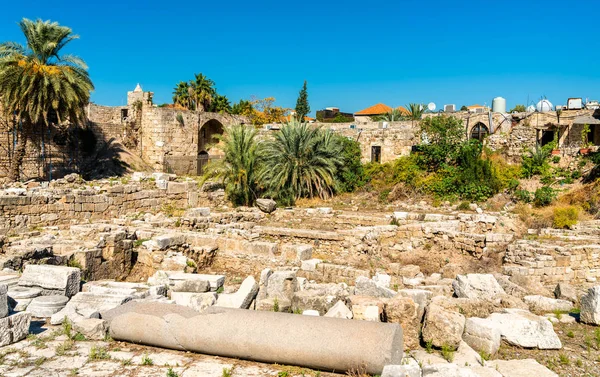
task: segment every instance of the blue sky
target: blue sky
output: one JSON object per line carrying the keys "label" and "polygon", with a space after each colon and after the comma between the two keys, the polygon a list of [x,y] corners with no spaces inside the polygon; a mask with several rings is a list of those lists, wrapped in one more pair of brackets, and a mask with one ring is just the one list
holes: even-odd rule
{"label": "blue sky", "polygon": [[509,106],[546,96],[555,104],[565,104],[568,97],[600,99],[600,35],[597,18],[597,1],[583,0],[573,4],[558,0],[457,1],[324,1],[282,2],[272,1],[155,1],[41,1],[6,1],[0,14],[0,41],[11,40],[24,42],[17,24],[22,17],[49,19],[71,27],[82,38],[68,47],[68,52],[81,56],[88,64],[96,89],[92,96],[94,102],[107,105],[125,104],[127,92],[140,82],[144,89],[155,92],[155,103],[170,102],[173,88],[178,81],[191,79],[195,72],[202,72],[216,82],[218,90],[233,102],[243,98],[274,96],[280,106],[293,107],[303,81],[308,80],[310,106],[312,111],[332,105],[350,113],[380,102],[393,106],[414,102],[464,105],[490,103],[494,96],[505,96]]}

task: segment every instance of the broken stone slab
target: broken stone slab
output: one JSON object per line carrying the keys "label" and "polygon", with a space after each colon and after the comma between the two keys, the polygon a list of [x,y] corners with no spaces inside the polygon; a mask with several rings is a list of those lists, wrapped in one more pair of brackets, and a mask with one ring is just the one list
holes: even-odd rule
{"label": "broken stone slab", "polygon": [[20,277],[19,273],[15,271],[9,270],[3,270],[5,271],[0,271],[0,285],[4,284],[9,286],[9,288],[17,285]]}
{"label": "broken stone slab", "polygon": [[276,298],[281,301],[287,301],[291,303],[292,297],[297,290],[297,280],[295,271],[274,271],[269,277],[266,286],[266,298],[270,299],[274,299]]}
{"label": "broken stone slab", "polygon": [[[262,362],[292,365],[339,372],[349,370],[363,365],[369,374],[380,374],[386,364],[400,364],[403,353],[401,327],[396,324],[378,323],[363,321],[350,321],[333,318],[212,307],[201,313],[180,306],[156,303],[132,302],[106,313],[105,317],[109,322],[110,335],[113,339],[138,343],[154,346],[233,358],[240,358]],[[281,339],[294,339],[294,342],[282,342]],[[359,343],[348,339],[362,339]]]}
{"label": "broken stone slab", "polygon": [[463,335],[463,339],[470,347],[479,352],[484,352],[489,355],[495,355],[499,348],[501,343],[501,332],[490,320],[476,317],[466,319],[465,328]]}
{"label": "broken stone slab", "polygon": [[181,281],[177,281],[170,290],[176,292],[185,292],[202,293],[210,291],[211,287],[209,282],[205,280],[185,280]]}
{"label": "broken stone slab", "polygon": [[250,305],[257,295],[259,288],[259,286],[255,280],[252,276],[248,276],[242,283],[240,287],[236,293],[230,294],[220,294],[215,305],[221,307],[233,308],[242,309],[248,309]]}
{"label": "broken stone slab", "polygon": [[88,292],[80,292],[73,297],[62,310],[51,316],[51,325],[57,325],[62,323],[65,317],[75,314],[88,318],[99,318],[107,311],[134,299],[134,296],[111,294],[103,294]]}
{"label": "broken stone slab", "polygon": [[351,319],[353,318],[353,314],[351,310],[347,307],[343,301],[339,300],[338,300],[334,306],[330,308],[324,316],[326,317],[337,318]]}
{"label": "broken stone slab", "polygon": [[455,295],[460,298],[469,298],[486,299],[490,300],[505,293],[504,291],[492,274],[468,274],[466,275],[457,275],[455,280],[452,285],[453,286]]}
{"label": "broken stone slab", "polygon": [[558,375],[533,359],[523,359],[519,360],[493,360],[488,363],[493,367],[504,377],[529,377],[533,376],[538,377],[558,377]]}
{"label": "broken stone slab", "polygon": [[372,280],[379,286],[384,288],[389,289],[391,285],[391,276],[387,274],[378,272],[373,276]]}
{"label": "broken stone slab", "polygon": [[282,249],[282,253],[286,259],[293,259],[299,262],[312,259],[313,246],[306,244],[291,244],[293,245],[286,244],[288,245],[283,245]]}
{"label": "broken stone slab", "polygon": [[351,296],[349,299],[353,315],[353,319],[358,320],[379,322],[383,320],[382,319],[384,312],[384,303],[380,300],[371,296]]}
{"label": "broken stone slab", "polygon": [[422,321],[425,313],[425,310],[431,300],[433,294],[430,290],[416,289],[403,289],[398,291],[398,295],[405,297],[410,297],[418,306],[418,315],[419,321]]}
{"label": "broken stone slab", "polygon": [[572,286],[568,284],[564,283],[558,283],[554,291],[555,298],[558,299],[570,301],[573,303],[579,303],[579,295],[576,289]]}
{"label": "broken stone slab", "polygon": [[34,317],[41,318],[47,318],[60,311],[64,308],[69,300],[69,298],[65,296],[55,295],[50,296],[40,296],[33,299],[27,307],[26,311]]}
{"label": "broken stone slab", "polygon": [[364,296],[381,297],[390,298],[396,296],[397,292],[385,287],[380,286],[373,280],[363,276],[359,276],[355,282],[355,294]]}
{"label": "broken stone slab", "polygon": [[4,284],[0,284],[0,318],[3,318],[7,316],[9,312],[8,302],[8,298],[7,294],[8,290],[8,286]]}
{"label": "broken stone slab", "polygon": [[532,295],[523,297],[523,301],[529,306],[529,310],[535,312],[552,312],[556,311],[567,312],[573,309],[573,302],[559,299],[554,299],[539,295]]}
{"label": "broken stone slab", "polygon": [[42,295],[63,295],[70,298],[79,292],[81,276],[80,269],[72,267],[48,265],[36,265],[28,264],[19,280],[18,285],[28,287],[38,287],[42,289]]}
{"label": "broken stone slab", "polygon": [[42,288],[31,287],[13,286],[8,288],[7,296],[14,301],[13,311],[24,311],[31,302],[33,298],[40,296],[42,292]]}
{"label": "broken stone slab", "polygon": [[425,365],[423,366],[422,375],[424,377],[480,377],[478,374],[468,368],[461,367],[457,366],[459,365],[446,363],[447,364],[439,364]]}
{"label": "broken stone slab", "polygon": [[195,218],[206,217],[210,215],[211,211],[209,207],[199,207],[197,208],[193,208],[186,210],[185,215],[187,217],[191,217]]}
{"label": "broken stone slab", "polygon": [[4,346],[12,344],[25,338],[29,333],[31,318],[31,314],[26,312],[19,312],[1,319],[0,320],[0,346]]}
{"label": "broken stone slab", "polygon": [[[85,283],[82,287],[82,292],[86,292],[102,294],[111,294],[131,296],[138,299],[144,298],[150,295],[151,287],[146,284],[140,283],[122,282],[118,282],[111,280],[101,280],[97,281],[92,281]],[[164,293],[166,294],[166,289],[163,288]],[[160,292],[151,292],[155,294]]]}
{"label": "broken stone slab", "polygon": [[152,239],[156,244],[159,250],[166,250],[171,247],[182,245],[185,241],[185,237],[181,234],[173,233],[168,233],[170,234],[165,234],[157,236]]}
{"label": "broken stone slab", "polygon": [[546,318],[538,316],[528,311],[517,309],[505,309],[503,313],[493,313],[487,318],[494,326],[500,330],[502,338],[507,342],[512,345],[525,348],[552,349],[558,349],[562,348],[562,343],[554,331],[552,323]]}
{"label": "broken stone slab", "polygon": [[312,259],[302,261],[301,266],[301,270],[305,271],[312,272],[316,271],[318,263],[319,264],[323,262],[321,261],[323,260],[314,258]]}
{"label": "broken stone slab", "polygon": [[277,207],[277,203],[274,200],[270,199],[257,199],[255,203],[256,203],[256,205],[259,209],[261,211],[269,214],[275,211]]}
{"label": "broken stone slab", "polygon": [[465,318],[462,314],[447,309],[437,303],[431,302],[426,311],[422,332],[422,337],[425,342],[431,342],[434,347],[449,347],[456,350],[462,339],[465,323]]}
{"label": "broken stone slab", "polygon": [[105,320],[94,318],[83,318],[73,322],[73,329],[83,335],[88,339],[95,340],[104,340],[106,336],[108,330],[107,323]]}
{"label": "broken stone slab", "polygon": [[386,365],[383,370],[381,377],[421,377],[421,369],[418,363],[415,359],[411,358],[404,358],[400,365]]}
{"label": "broken stone slab", "polygon": [[419,345],[419,336],[421,328],[421,317],[419,315],[419,305],[415,303],[411,297],[405,297],[401,295],[396,295],[395,297],[388,300],[385,305],[385,312],[388,322],[393,323],[399,323],[403,329],[405,349],[416,349]]}
{"label": "broken stone slab", "polygon": [[580,304],[580,321],[589,324],[600,325],[600,286],[596,286],[589,289],[585,295],[581,297]]}
{"label": "broken stone slab", "polygon": [[294,311],[300,310],[302,311],[310,309],[318,310],[320,315],[324,315],[338,301],[346,301],[351,294],[347,285],[343,283],[336,284],[334,283],[321,284],[307,283],[304,290],[295,292],[292,299],[291,308]]}
{"label": "broken stone slab", "polygon": [[[225,275],[216,275],[200,274],[184,273],[176,271],[158,271],[155,275],[161,272],[165,274],[168,279],[169,285],[174,285],[179,282],[183,281],[192,280],[203,280],[208,282],[210,286],[210,290],[214,292],[223,286],[225,279]],[[148,282],[151,284],[151,280],[149,278]],[[161,279],[161,283],[165,282]]]}

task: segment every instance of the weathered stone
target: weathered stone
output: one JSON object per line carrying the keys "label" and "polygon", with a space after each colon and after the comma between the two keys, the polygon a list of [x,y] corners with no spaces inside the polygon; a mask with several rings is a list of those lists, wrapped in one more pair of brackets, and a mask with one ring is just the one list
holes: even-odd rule
{"label": "weathered stone", "polygon": [[199,274],[187,273],[172,271],[158,271],[152,276],[154,277],[148,279],[148,283],[152,285],[174,285],[179,282],[191,280],[201,280],[206,281],[209,283],[211,291],[216,291],[223,286],[225,279],[225,275],[217,275]]}
{"label": "weathered stone", "polygon": [[195,294],[189,298],[189,307],[199,312],[201,312],[214,305],[217,301],[217,294],[213,292],[208,292],[204,293]]}
{"label": "weathered stone", "polygon": [[504,377],[529,377],[533,376],[538,377],[558,377],[558,375],[539,363],[533,359],[523,359],[519,360],[494,360],[488,363],[492,366]]}
{"label": "weathered stone", "polygon": [[97,340],[104,340],[108,329],[106,321],[101,319],[91,318],[83,318],[73,323],[73,329],[83,335],[88,339]]}
{"label": "weathered stone", "polygon": [[457,350],[454,352],[452,362],[457,365],[461,366],[480,365],[485,362],[481,358],[480,354],[472,348],[463,340],[460,343]]}
{"label": "weathered stone", "polygon": [[331,283],[327,284],[307,284],[304,290],[295,292],[292,301],[292,311],[312,309],[318,310],[321,315],[323,315],[337,302],[341,300],[345,301],[350,295],[347,285],[342,283],[338,284]]}
{"label": "weathered stone", "polygon": [[380,322],[384,313],[384,303],[376,298],[369,296],[349,296],[350,303],[353,315],[353,319],[358,320]]}
{"label": "weathered stone", "polygon": [[296,248],[296,259],[297,261],[301,261],[310,260],[312,257],[313,247],[310,245],[297,245]]}
{"label": "weathered stone", "polygon": [[356,283],[355,290],[356,295],[360,295],[376,297],[383,297],[390,298],[396,296],[397,292],[387,288],[380,286],[374,281],[368,278],[363,276],[359,276],[356,280],[355,285]]}
{"label": "weathered stone", "polygon": [[309,316],[314,316],[319,317],[320,315],[318,311],[314,310],[306,310],[302,312],[302,315]]}
{"label": "weathered stone", "polygon": [[275,211],[277,207],[277,205],[275,201],[271,199],[257,199],[256,201],[256,205],[262,212],[269,213],[269,214]]}
{"label": "weathered stone", "polygon": [[291,302],[292,297],[297,289],[296,273],[293,271],[275,271],[269,276],[266,288],[266,298],[272,299],[276,298],[281,301],[286,301]]}
{"label": "weathered stone", "polygon": [[317,265],[321,263],[323,261],[320,259],[313,259],[315,258],[307,260],[302,261],[301,268],[301,270],[305,271],[312,272],[316,271]]}
{"label": "weathered stone", "polygon": [[499,348],[501,341],[501,332],[491,320],[473,317],[466,320],[464,333],[463,334],[463,339],[470,347],[479,352],[479,351],[484,352],[489,355],[495,355]]}
{"label": "weathered stone", "polygon": [[252,276],[248,276],[242,283],[240,287],[236,293],[230,294],[220,294],[215,305],[222,307],[234,308],[243,309],[248,309],[258,293],[259,287],[255,280]]}
{"label": "weathered stone", "polygon": [[410,297],[418,306],[418,315],[419,321],[422,321],[426,308],[429,304],[430,300],[433,295],[431,291],[419,289],[403,289],[398,291],[398,295],[406,297]]}
{"label": "weathered stone", "polygon": [[505,309],[505,313],[493,313],[488,319],[496,328],[500,330],[502,338],[506,340],[509,344],[525,348],[554,349],[560,349],[562,345],[560,340],[554,331],[552,324],[547,318],[541,317],[520,309]]}
{"label": "weathered stone", "polygon": [[0,320],[0,346],[5,346],[19,341],[25,338],[29,334],[29,330],[31,319],[31,314],[26,312],[20,312],[1,319]]}
{"label": "weathered stone", "polygon": [[204,280],[185,280],[181,281],[177,281],[171,289],[174,292],[188,292],[201,293],[208,292],[211,288],[209,282]]}
{"label": "weathered stone", "polygon": [[490,300],[499,295],[506,294],[502,288],[492,274],[468,274],[466,275],[457,275],[453,285],[455,295],[460,298],[467,298],[486,299]]}
{"label": "weathered stone", "polygon": [[579,296],[577,290],[572,286],[566,283],[558,283],[554,291],[555,298],[558,299],[570,301],[573,303],[579,303]]}
{"label": "weathered stone", "polygon": [[437,347],[447,346],[456,349],[460,343],[465,325],[465,317],[459,313],[452,311],[446,309],[440,305],[435,303],[430,303],[426,311],[422,333],[423,341],[430,342]]}
{"label": "weathered stone", "polygon": [[567,312],[573,309],[573,303],[569,301],[557,299],[554,299],[538,295],[532,295],[523,297],[523,301],[528,304],[530,310],[536,312],[547,312],[562,311]]}
{"label": "weathered stone", "polygon": [[156,294],[161,293],[166,294],[166,288],[162,287],[151,287],[144,283],[118,282],[110,280],[101,280],[99,281],[92,281],[85,283],[82,287],[82,292],[87,292],[99,294],[104,294],[125,295],[140,299],[144,298],[152,294]]}
{"label": "weathered stone", "polygon": [[461,367],[455,364],[450,364],[446,363],[446,364],[423,365],[422,376],[425,377],[481,377],[471,370],[467,368]]}
{"label": "weathered stone", "polygon": [[352,319],[353,317],[352,311],[347,307],[343,301],[339,300],[334,306],[330,308],[324,316],[327,317],[337,318]]}
{"label": "weathered stone", "polygon": [[19,280],[18,286],[37,287],[42,288],[44,295],[63,295],[68,297],[72,297],[79,292],[81,272],[78,268],[49,265],[36,265],[28,264]]}
{"label": "weathered stone", "polygon": [[398,323],[402,326],[404,337],[404,344],[407,349],[416,349],[419,345],[419,336],[421,324],[421,319],[419,316],[419,306],[414,302],[412,298],[398,295],[386,302],[385,310],[387,321],[391,323]]}
{"label": "weathered stone", "polygon": [[209,216],[211,212],[209,207],[200,207],[196,208],[192,208],[187,210],[185,214],[186,216],[193,217],[205,217]]}
{"label": "weathered stone", "polygon": [[86,318],[97,318],[107,311],[123,304],[133,299],[134,297],[126,295],[120,295],[100,294],[88,292],[81,292],[72,297],[72,298],[67,304],[64,309],[51,316],[51,324],[56,325],[61,324],[66,316],[68,316],[73,313],[77,314]]}
{"label": "weathered stone", "polygon": [[[42,288],[31,287],[13,286],[8,289],[7,294],[9,298],[15,301],[13,310],[18,311],[24,311],[31,302],[33,298],[40,296],[42,292]],[[0,315],[2,314],[0,309]],[[2,300],[0,304],[1,305]]]}
{"label": "weathered stone", "polygon": [[41,318],[47,318],[62,310],[66,305],[69,300],[69,298],[65,296],[55,295],[50,296],[40,296],[33,299],[27,307],[26,311],[34,317]]}
{"label": "weathered stone", "polygon": [[9,311],[8,304],[8,298],[7,294],[8,290],[8,286],[4,284],[0,284],[0,318],[3,318],[7,316]]}
{"label": "weathered stone", "polygon": [[[401,328],[398,324],[377,323],[362,321],[353,321],[331,318],[212,307],[203,313],[175,305],[137,302],[129,303],[106,314],[112,339],[233,358],[241,358],[270,363],[304,366],[324,370],[347,371],[359,365],[366,365],[366,373],[380,374],[386,364],[400,364],[403,353]],[[294,342],[281,342],[280,339],[294,339]],[[360,343],[347,340],[361,339]]]}
{"label": "weathered stone", "polygon": [[587,293],[581,297],[580,304],[580,321],[589,324],[600,325],[600,286],[596,286],[589,289]]}
{"label": "weathered stone", "polygon": [[402,364],[398,365],[386,365],[383,370],[381,377],[421,377],[421,369],[418,363],[414,359],[410,358],[404,358]]}

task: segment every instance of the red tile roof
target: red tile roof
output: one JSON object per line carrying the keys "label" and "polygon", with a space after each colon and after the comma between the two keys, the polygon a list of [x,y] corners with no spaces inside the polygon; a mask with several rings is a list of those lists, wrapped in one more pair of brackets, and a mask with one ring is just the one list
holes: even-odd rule
{"label": "red tile roof", "polygon": [[392,108],[384,104],[380,103],[375,105],[357,112],[356,111],[355,115],[379,115],[387,113],[392,111]]}

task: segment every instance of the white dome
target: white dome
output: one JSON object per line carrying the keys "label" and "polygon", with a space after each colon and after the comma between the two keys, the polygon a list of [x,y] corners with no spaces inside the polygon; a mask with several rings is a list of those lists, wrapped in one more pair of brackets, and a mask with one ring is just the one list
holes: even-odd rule
{"label": "white dome", "polygon": [[536,107],[532,105],[531,105],[527,107],[526,111],[529,113],[531,113],[536,111]]}
{"label": "white dome", "polygon": [[549,101],[547,99],[543,99],[537,103],[536,108],[538,112],[545,112],[552,111],[553,107],[553,104]]}

